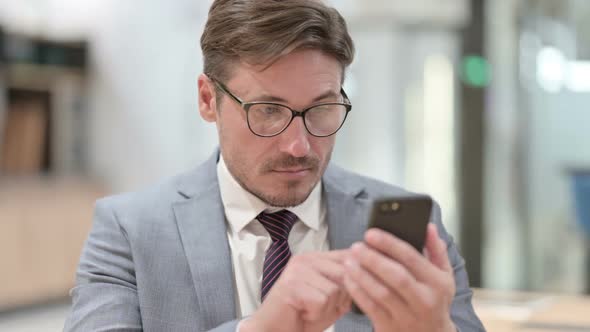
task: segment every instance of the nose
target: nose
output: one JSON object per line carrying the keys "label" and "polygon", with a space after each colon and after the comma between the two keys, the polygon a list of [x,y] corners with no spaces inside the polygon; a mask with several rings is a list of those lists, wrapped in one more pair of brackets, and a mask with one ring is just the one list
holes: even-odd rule
{"label": "nose", "polygon": [[310,151],[309,135],[301,117],[296,117],[285,131],[279,135],[281,138],[280,146],[281,152],[284,152],[298,158],[307,156]]}

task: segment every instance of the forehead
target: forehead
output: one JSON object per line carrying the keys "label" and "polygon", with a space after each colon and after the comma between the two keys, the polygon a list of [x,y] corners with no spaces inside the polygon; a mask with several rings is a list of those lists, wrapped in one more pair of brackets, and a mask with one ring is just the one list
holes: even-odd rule
{"label": "forehead", "polygon": [[243,62],[234,63],[228,83],[236,91],[240,93],[246,98],[250,95],[262,93],[269,95],[276,96],[285,100],[298,100],[316,97],[329,91],[339,92],[343,75],[343,69],[336,59],[317,50],[297,50],[281,57],[269,65],[253,65]]}

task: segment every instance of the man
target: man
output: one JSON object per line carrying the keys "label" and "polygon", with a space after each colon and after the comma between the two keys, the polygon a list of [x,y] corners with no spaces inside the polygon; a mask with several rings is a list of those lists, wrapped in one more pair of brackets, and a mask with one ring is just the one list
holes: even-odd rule
{"label": "man", "polygon": [[[344,21],[336,11],[315,0],[216,0],[212,5],[201,41],[204,57],[204,73],[198,78],[200,115],[207,121],[216,122],[221,149],[193,172],[176,177],[146,191],[107,198],[97,202],[93,228],[82,253],[77,285],[72,291],[73,308],[65,329],[69,331],[368,331],[483,331],[473,309],[463,261],[440,222],[440,211],[436,205],[426,237],[425,256],[417,252],[409,244],[378,230],[365,231],[370,204],[376,197],[413,195],[395,187],[356,175],[329,164],[337,132],[352,107],[342,87],[346,67],[352,62],[354,49]],[[349,311],[353,300],[365,314]]]}

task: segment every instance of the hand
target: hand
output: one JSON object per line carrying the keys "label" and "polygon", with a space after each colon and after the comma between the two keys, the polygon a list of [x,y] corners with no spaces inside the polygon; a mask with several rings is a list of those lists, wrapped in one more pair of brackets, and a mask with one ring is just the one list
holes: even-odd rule
{"label": "hand", "polygon": [[302,332],[322,332],[330,326],[339,318],[350,310],[351,304],[351,299],[343,285],[344,263],[345,257],[350,253],[346,251],[316,252],[293,256],[275,283],[258,310],[248,319],[243,321],[240,327],[241,332],[251,331],[264,332],[269,331]]}
{"label": "hand", "polygon": [[355,243],[351,248],[352,253],[345,262],[346,272],[344,283],[353,300],[372,322],[376,332],[389,331],[446,331],[456,331],[450,317],[450,308],[455,292],[454,273],[449,261],[445,242],[439,238],[435,224],[428,225],[424,257],[406,242],[381,230],[371,229],[365,233],[365,243]]}

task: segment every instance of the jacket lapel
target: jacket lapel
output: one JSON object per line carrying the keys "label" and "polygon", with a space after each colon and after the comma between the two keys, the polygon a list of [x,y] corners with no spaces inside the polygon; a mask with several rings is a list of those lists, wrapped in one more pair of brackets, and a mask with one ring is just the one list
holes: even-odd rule
{"label": "jacket lapel", "polygon": [[179,193],[187,199],[173,205],[176,220],[182,243],[189,265],[197,295],[199,324],[196,330],[208,330],[230,320],[236,319],[234,282],[230,251],[226,233],[226,223],[217,180],[216,167],[218,151],[209,160],[190,175],[180,179]]}
{"label": "jacket lapel", "polygon": [[327,170],[323,178],[324,192],[324,196],[327,206],[327,217],[330,247],[332,250],[348,248],[356,241],[361,241],[366,227],[370,204],[365,191],[361,184],[357,185],[349,183],[345,183],[348,178],[344,171],[331,165]]}
{"label": "jacket lapel", "polygon": [[[351,177],[346,175],[344,171],[331,165],[327,170],[323,178],[324,192],[324,196],[327,206],[327,218],[330,247],[332,250],[349,248],[355,242],[362,240],[367,225],[370,202],[365,191],[361,184],[349,183]],[[366,316],[350,312],[336,322],[335,327],[335,332],[344,332],[371,331],[371,324]]]}

